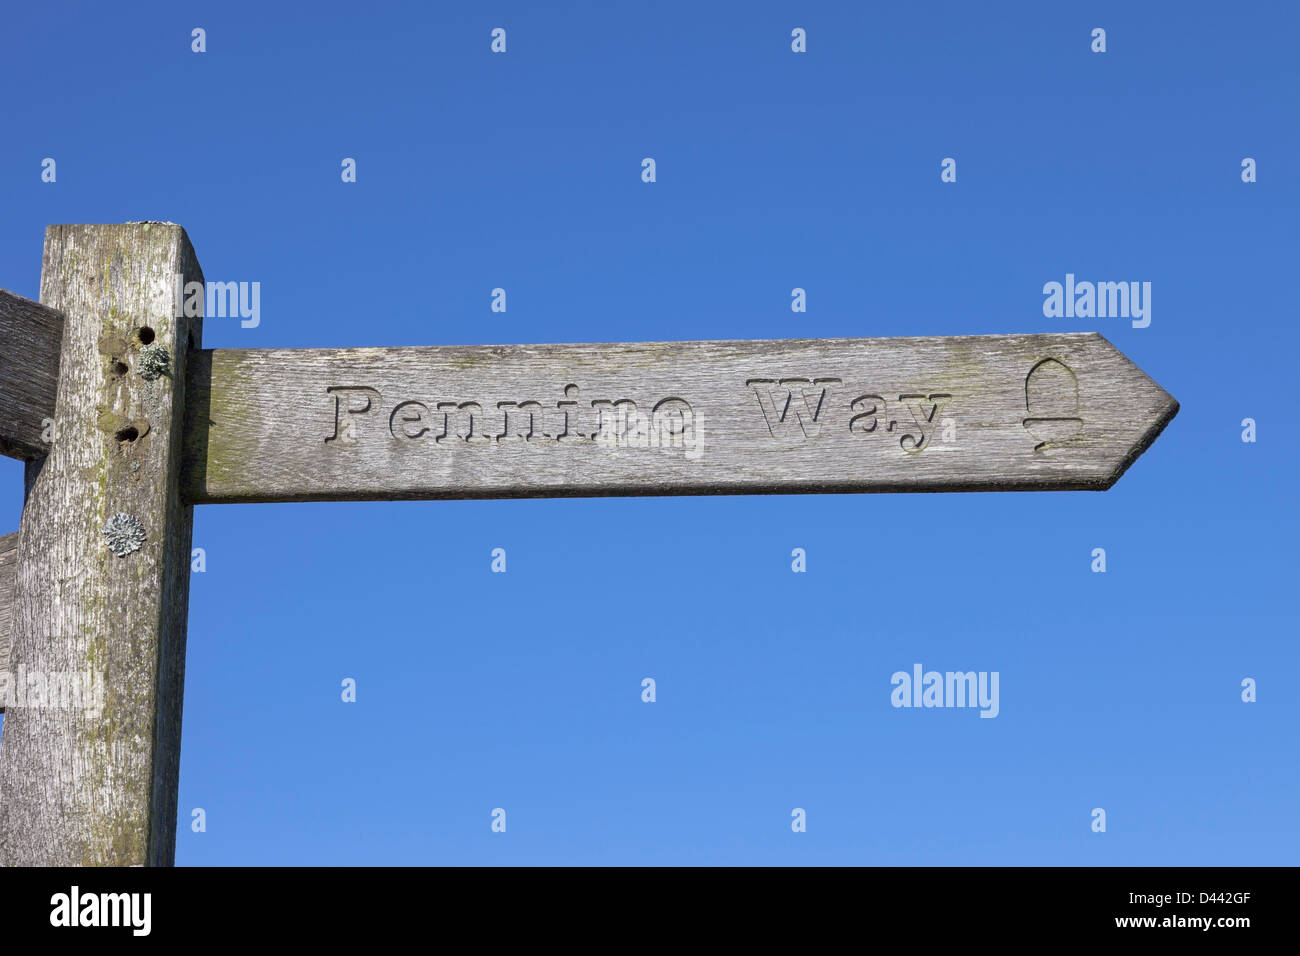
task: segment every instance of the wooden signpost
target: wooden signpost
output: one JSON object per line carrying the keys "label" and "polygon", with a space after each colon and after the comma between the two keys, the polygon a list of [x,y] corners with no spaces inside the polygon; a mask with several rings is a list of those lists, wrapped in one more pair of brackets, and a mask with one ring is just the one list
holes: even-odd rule
{"label": "wooden signpost", "polygon": [[50,227],[46,241],[40,304],[0,291],[0,452],[28,460],[28,493],[19,533],[0,539],[0,670],[7,709],[0,749],[0,863],[170,865],[174,855],[192,505],[224,502],[834,492],[1104,490],[1114,483],[1177,413],[1177,402],[1096,333],[908,338],[291,350],[201,350],[202,320],[174,307],[175,280],[204,281],[186,234],[173,223]]}

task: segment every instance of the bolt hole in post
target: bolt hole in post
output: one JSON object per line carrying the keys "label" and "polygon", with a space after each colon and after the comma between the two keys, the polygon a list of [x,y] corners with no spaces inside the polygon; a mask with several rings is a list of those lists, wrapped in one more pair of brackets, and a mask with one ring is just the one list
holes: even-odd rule
{"label": "bolt hole in post", "polygon": [[125,375],[129,370],[127,364],[119,360],[112,362],[111,371],[114,377],[119,378]]}
{"label": "bolt hole in post", "polygon": [[125,426],[115,432],[115,437],[119,442],[126,443],[134,442],[139,436],[139,430],[134,426]]}
{"label": "bolt hole in post", "polygon": [[136,330],[135,335],[136,341],[141,345],[147,345],[153,342],[155,335],[154,330],[148,326],[143,326]]}

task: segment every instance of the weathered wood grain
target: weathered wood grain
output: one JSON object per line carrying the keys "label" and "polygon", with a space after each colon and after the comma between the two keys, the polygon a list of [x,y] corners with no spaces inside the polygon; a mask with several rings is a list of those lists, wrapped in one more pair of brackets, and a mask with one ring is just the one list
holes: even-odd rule
{"label": "weathered wood grain", "polygon": [[0,366],[0,454],[26,460],[48,454],[50,436],[47,423],[53,421],[64,316],[59,311],[0,289]]}
{"label": "weathered wood grain", "polygon": [[[25,679],[10,698],[0,745],[0,861],[10,865],[110,865],[171,864],[174,848],[192,511],[179,497],[180,431],[188,350],[200,341],[201,320],[177,318],[173,306],[173,276],[203,281],[190,243],[181,227],[163,223],[51,227],[46,234],[41,301],[65,314],[53,446],[38,470],[29,466],[30,487],[20,529],[11,670],[25,670]],[[129,532],[113,538],[125,553],[115,554],[104,531],[118,512],[132,516],[143,532],[133,552]],[[159,362],[158,344],[166,349],[169,369],[154,379],[143,374]]]}
{"label": "weathered wood grain", "polygon": [[188,398],[182,492],[193,503],[313,500],[831,492],[1108,489],[1176,414],[1178,403],[1098,333],[958,337],[297,350],[220,350],[197,353]]}
{"label": "weathered wood grain", "polygon": [[18,532],[0,536],[0,713],[4,710],[13,680],[10,670],[10,652],[16,581]]}

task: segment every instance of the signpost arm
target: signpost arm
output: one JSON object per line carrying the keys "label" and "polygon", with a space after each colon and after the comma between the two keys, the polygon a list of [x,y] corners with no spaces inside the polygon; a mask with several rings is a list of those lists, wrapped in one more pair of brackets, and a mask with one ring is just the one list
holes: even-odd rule
{"label": "signpost arm", "polygon": [[175,280],[203,281],[185,230],[168,223],[50,226],[44,249],[41,302],[64,315],[53,439],[49,454],[31,482],[19,533],[9,690],[0,753],[0,862],[9,865],[170,865],[174,856],[192,513],[178,493],[187,355],[201,344],[201,318],[176,315]]}
{"label": "signpost arm", "polygon": [[0,454],[27,460],[43,457],[49,452],[47,426],[53,417],[58,374],[63,317],[58,311],[0,289],[0,340],[6,347],[0,351]]}
{"label": "signpost arm", "polygon": [[1155,438],[1177,411],[1178,402],[1096,332],[1043,334],[901,338],[336,349],[215,350],[196,353],[188,396],[182,493],[190,503],[572,496],[1107,489]]}

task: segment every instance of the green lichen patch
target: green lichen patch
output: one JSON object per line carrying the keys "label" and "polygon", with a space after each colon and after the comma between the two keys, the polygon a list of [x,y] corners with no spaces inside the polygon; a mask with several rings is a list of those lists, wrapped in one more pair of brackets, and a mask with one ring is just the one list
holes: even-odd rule
{"label": "green lichen patch", "polygon": [[160,377],[170,375],[170,356],[166,347],[160,343],[154,342],[140,348],[136,365],[138,373],[147,381],[152,381]]}

